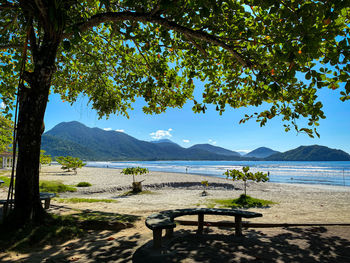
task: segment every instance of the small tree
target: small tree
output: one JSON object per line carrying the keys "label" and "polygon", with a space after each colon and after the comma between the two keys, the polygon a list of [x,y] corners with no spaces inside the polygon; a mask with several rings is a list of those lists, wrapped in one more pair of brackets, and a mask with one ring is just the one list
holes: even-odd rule
{"label": "small tree", "polygon": [[76,175],[77,173],[77,169],[80,168],[81,168],[87,164],[85,163],[84,163],[77,157],[68,156],[64,157],[65,156],[58,156],[60,157],[56,157],[56,161],[61,165],[62,165],[61,169],[66,170],[70,173],[71,169],[73,170]]}
{"label": "small tree", "polygon": [[43,150],[41,150],[40,153],[40,165],[50,165],[52,161],[51,155],[45,155],[45,151]]}
{"label": "small tree", "polygon": [[248,165],[247,167],[243,167],[242,171],[236,170],[235,169],[231,170],[227,170],[224,174],[227,178],[231,177],[233,181],[239,180],[243,180],[244,184],[244,194],[246,197],[246,185],[248,180],[254,181],[257,182],[265,182],[269,180],[269,175],[262,172],[255,172],[257,173],[249,172],[250,167],[249,169]]}
{"label": "small tree", "polygon": [[150,171],[146,168],[138,167],[131,167],[123,169],[121,173],[125,174],[126,175],[133,175],[132,191],[136,193],[142,191],[142,184],[141,186],[142,181],[138,182],[135,181],[135,175],[140,175],[148,173]]}
{"label": "small tree", "polygon": [[13,122],[10,120],[6,118],[0,112],[0,152],[7,151],[9,151],[13,142]]}
{"label": "small tree", "polygon": [[206,196],[207,194],[206,190],[205,190],[209,185],[208,181],[201,181],[201,185],[202,184],[204,189],[202,193],[202,196]]}

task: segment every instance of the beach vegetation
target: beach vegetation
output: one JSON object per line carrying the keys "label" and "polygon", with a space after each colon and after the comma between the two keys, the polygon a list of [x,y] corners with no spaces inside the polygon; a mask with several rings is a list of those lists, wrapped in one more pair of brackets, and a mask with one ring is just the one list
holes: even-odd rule
{"label": "beach vegetation", "polygon": [[80,187],[88,187],[92,186],[92,184],[88,182],[80,182],[75,186]]}
{"label": "beach vegetation", "polygon": [[4,182],[0,187],[5,187],[3,186],[9,187],[11,179],[10,177],[6,176],[0,176],[0,180],[4,181]]}
{"label": "beach vegetation", "polygon": [[61,203],[101,203],[113,203],[117,202],[116,200],[112,199],[105,199],[87,198],[56,198],[55,200]]}
{"label": "beach vegetation", "polygon": [[[125,1],[73,1],[69,0],[51,1],[26,0],[22,1],[0,1],[0,29],[1,33],[0,50],[1,100],[6,106],[2,111],[9,116],[14,110],[17,94],[21,99],[18,114],[18,160],[16,174],[17,186],[21,193],[15,195],[16,203],[15,211],[19,224],[40,219],[45,211],[37,205],[39,196],[39,163],[41,139],[44,129],[43,121],[50,92],[60,94],[64,102],[73,103],[83,96],[87,96],[89,103],[100,117],[120,114],[128,117],[136,98],[142,97],[146,103],[142,110],[148,114],[165,112],[169,107],[180,108],[191,101],[195,113],[205,113],[209,104],[221,115],[227,107],[238,108],[266,105],[255,113],[243,115],[240,124],[254,118],[262,127],[275,116],[281,116],[286,131],[294,130],[313,136],[319,136],[316,129],[320,120],[326,118],[318,91],[325,88],[337,92],[341,101],[350,100],[350,62],[348,54],[349,44],[349,7],[346,1],[302,1],[286,3],[275,1]],[[195,97],[196,80],[205,81],[201,97]]]}
{"label": "beach vegetation", "polygon": [[217,205],[224,208],[244,208],[263,207],[268,207],[273,204],[277,203],[272,201],[267,200],[254,198],[244,194],[241,194],[239,198],[233,199],[214,199],[210,201],[207,205],[212,207]]}
{"label": "beach vegetation", "polygon": [[206,189],[209,185],[208,181],[206,180],[202,181],[201,180],[201,184],[202,184],[204,189],[202,193],[200,194],[203,196],[207,196],[208,194],[206,190]]}
{"label": "beach vegetation", "polygon": [[87,164],[83,162],[80,158],[76,157],[68,156],[58,156],[57,158],[56,156],[56,161],[61,165],[61,169],[65,170],[69,173],[72,169],[74,173],[77,174],[77,169],[80,168],[81,168]]}
{"label": "beach vegetation", "polygon": [[41,150],[40,153],[40,164],[43,165],[50,165],[52,161],[51,155],[46,155],[44,150]]}
{"label": "beach vegetation", "polygon": [[132,191],[135,193],[142,192],[142,181],[137,182],[135,179],[136,174],[137,175],[141,175],[149,173],[149,171],[147,168],[137,167],[127,167],[129,168],[125,168],[120,172],[126,175],[132,175],[133,177],[132,187]]}
{"label": "beach vegetation", "polygon": [[4,116],[1,112],[1,107],[0,110],[0,153],[9,151],[13,142],[13,121],[8,117]]}
{"label": "beach vegetation", "polygon": [[76,192],[77,190],[74,186],[68,185],[66,185],[59,181],[48,181],[42,180],[44,181],[40,181],[39,186],[40,192],[60,193],[65,192]]}
{"label": "beach vegetation", "polygon": [[242,171],[234,169],[230,170],[228,170],[223,174],[226,175],[226,178],[230,178],[234,181],[238,180],[242,180],[244,183],[244,195],[246,195],[247,183],[247,181],[261,182],[265,182],[269,180],[269,175],[262,172],[258,172],[254,173],[249,171],[251,169],[248,167],[244,167],[243,166]]}

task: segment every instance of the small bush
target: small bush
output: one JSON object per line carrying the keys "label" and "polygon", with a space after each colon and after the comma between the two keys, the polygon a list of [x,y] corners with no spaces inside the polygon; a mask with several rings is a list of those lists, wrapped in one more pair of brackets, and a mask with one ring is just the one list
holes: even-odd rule
{"label": "small bush", "polygon": [[89,187],[93,185],[88,182],[80,182],[75,186],[80,187]]}
{"label": "small bush", "polygon": [[216,205],[216,204],[226,208],[242,208],[263,207],[268,207],[272,204],[276,204],[277,203],[267,200],[253,198],[247,195],[242,194],[239,198],[235,199],[216,199],[212,200],[213,203],[208,204],[209,206]]}
{"label": "small bush", "polygon": [[59,193],[66,192],[74,192],[78,190],[74,187],[69,185],[62,184],[64,183],[57,181],[40,181],[39,186],[40,191],[43,192]]}
{"label": "small bush", "polygon": [[1,185],[2,188],[4,186],[9,187],[11,178],[6,176],[0,176],[0,180],[4,181],[4,184]]}

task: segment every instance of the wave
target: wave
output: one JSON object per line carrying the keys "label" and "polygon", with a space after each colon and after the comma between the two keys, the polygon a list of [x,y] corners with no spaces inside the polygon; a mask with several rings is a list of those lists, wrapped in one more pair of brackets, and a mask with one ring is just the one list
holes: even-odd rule
{"label": "wave", "polygon": [[250,166],[250,171],[255,172],[260,171],[266,173],[270,173],[270,182],[295,183],[303,182],[307,183],[320,184],[343,185],[350,186],[350,162],[294,162],[240,161],[127,161],[125,162],[87,162],[87,166],[98,167],[103,167],[119,169],[130,167],[142,166],[152,171],[157,171],[181,173],[188,173],[219,177],[227,177],[223,175],[226,170],[233,169],[242,170],[242,166]]}

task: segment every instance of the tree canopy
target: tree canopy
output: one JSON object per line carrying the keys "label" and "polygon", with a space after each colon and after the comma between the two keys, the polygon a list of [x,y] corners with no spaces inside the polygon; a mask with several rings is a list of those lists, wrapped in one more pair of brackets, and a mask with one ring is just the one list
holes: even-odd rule
{"label": "tree canopy", "polygon": [[13,142],[13,122],[10,120],[9,120],[6,118],[0,113],[0,152],[8,151],[10,147],[10,146]]}
{"label": "tree canopy", "polygon": [[[171,1],[158,0],[148,1],[79,1],[61,0],[50,3],[42,1],[2,1],[0,24],[2,31],[0,46],[1,84],[1,98],[8,106],[13,101],[21,59],[21,48],[29,29],[30,45],[26,68],[28,72],[34,70],[33,51],[42,45],[49,31],[60,32],[60,44],[57,52],[55,73],[52,80],[52,91],[61,94],[64,100],[74,102],[79,94],[87,94],[93,107],[101,116],[116,113],[127,115],[136,97],[143,97],[148,104],[143,110],[148,113],[161,113],[168,107],[180,107],[188,100],[193,100],[195,112],[206,111],[206,104],[214,104],[221,114],[228,105],[234,108],[261,105],[264,101],[272,104],[269,109],[243,118],[242,122],[254,117],[263,125],[276,115],[281,115],[288,131],[291,124],[297,127],[297,119],[306,117],[310,127],[301,129],[311,135],[320,118],[325,118],[321,102],[317,100],[317,89],[326,88],[338,90],[341,100],[348,100],[350,91],[349,72],[349,1],[344,0],[330,1],[299,1],[295,0],[279,1],[248,0],[242,1],[191,1],[187,0]],[[202,99],[193,98],[194,78],[206,82]],[[297,76],[300,71],[302,78]]]}
{"label": "tree canopy", "polygon": [[[41,220],[44,212],[39,199],[39,168],[41,136],[44,130],[43,120],[50,92],[60,93],[64,100],[73,103],[80,94],[88,96],[92,107],[102,116],[116,113],[127,115],[137,97],[141,97],[148,103],[144,108],[145,113],[162,113],[169,107],[182,107],[187,100],[193,100],[193,112],[205,112],[207,104],[213,104],[221,115],[227,106],[235,108],[262,105],[265,101],[271,108],[243,117],[242,122],[254,117],[262,125],[275,116],[281,116],[287,132],[292,127],[313,136],[321,118],[325,118],[322,108],[322,102],[318,101],[317,90],[325,87],[340,92],[340,99],[344,101],[350,98],[349,27],[350,13],[349,0],[242,0],[238,1],[184,0],[54,0],[0,0],[0,99],[6,104],[5,113],[10,114],[17,93],[19,105],[17,130],[18,158],[16,173],[15,206],[14,213],[20,222]],[[194,79],[206,83],[202,98],[193,98]],[[297,120],[305,117],[308,121],[306,126],[299,127]]]}

